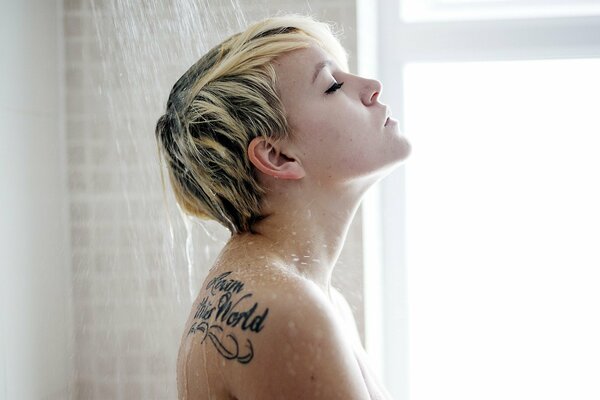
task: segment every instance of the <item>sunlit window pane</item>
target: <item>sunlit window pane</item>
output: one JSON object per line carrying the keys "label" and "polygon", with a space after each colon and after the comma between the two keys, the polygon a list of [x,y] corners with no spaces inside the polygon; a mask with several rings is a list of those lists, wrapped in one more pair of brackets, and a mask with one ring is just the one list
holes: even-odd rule
{"label": "sunlit window pane", "polygon": [[411,400],[436,400],[446,398],[467,400],[600,399],[600,178],[600,59],[424,64],[408,64],[405,69],[405,131],[414,148],[406,165],[408,321],[409,331],[409,387]]}

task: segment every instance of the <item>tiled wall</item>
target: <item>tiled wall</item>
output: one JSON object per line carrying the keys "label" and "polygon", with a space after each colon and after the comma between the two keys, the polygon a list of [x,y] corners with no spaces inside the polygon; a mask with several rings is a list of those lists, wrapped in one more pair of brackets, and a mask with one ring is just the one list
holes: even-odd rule
{"label": "tiled wall", "polygon": [[[290,1],[197,1],[189,0],[145,2],[129,0],[64,0],[67,153],[73,257],[76,389],[74,399],[176,399],[175,361],[183,324],[203,277],[228,237],[228,231],[214,223],[186,222],[178,212],[167,181],[167,194],[163,197],[154,133],[154,126],[174,82],[200,55],[227,36],[240,30],[247,23],[280,12],[310,13],[320,20],[334,21],[344,30],[343,45],[349,50],[351,71],[356,71],[355,5],[353,1],[306,1],[302,4]],[[360,331],[363,336],[361,218],[359,209],[334,274],[333,285],[344,293],[353,307]]]}

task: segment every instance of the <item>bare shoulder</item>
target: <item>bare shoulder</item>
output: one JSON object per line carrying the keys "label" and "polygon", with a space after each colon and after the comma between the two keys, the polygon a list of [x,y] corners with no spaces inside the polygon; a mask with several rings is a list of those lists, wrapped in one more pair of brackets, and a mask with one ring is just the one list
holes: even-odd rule
{"label": "bare shoulder", "polygon": [[237,398],[286,399],[368,399],[368,393],[351,347],[335,311],[322,291],[312,283],[300,277],[285,277],[277,285],[257,286],[256,300],[268,309],[268,316],[261,331],[253,335],[254,360],[252,364],[231,368],[232,375],[231,389]]}
{"label": "bare shoulder", "polygon": [[323,292],[312,282],[269,265],[246,269],[225,268],[206,281],[206,289],[218,299],[213,322],[221,327],[214,329],[214,350],[227,360],[225,371],[229,391],[238,399],[346,399],[367,400],[369,395],[340,317]]}
{"label": "bare shoulder", "polygon": [[350,321],[355,324],[355,322],[352,310],[348,302],[341,292],[340,292],[332,286],[331,291],[332,299],[338,307],[344,318]]}
{"label": "bare shoulder", "polygon": [[354,315],[352,309],[350,305],[344,296],[339,291],[332,287],[331,292],[332,300],[337,308],[347,328],[348,337],[349,337],[353,344],[353,348],[356,350],[364,350]]}

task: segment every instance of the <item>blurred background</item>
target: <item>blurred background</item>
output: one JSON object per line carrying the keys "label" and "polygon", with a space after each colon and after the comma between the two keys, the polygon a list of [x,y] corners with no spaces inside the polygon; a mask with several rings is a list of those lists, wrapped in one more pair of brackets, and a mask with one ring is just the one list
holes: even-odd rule
{"label": "blurred background", "polygon": [[0,399],[176,399],[175,360],[184,323],[204,276],[229,235],[219,224],[187,218],[178,210],[168,184],[163,192],[154,134],[154,124],[164,109],[170,88],[183,72],[212,46],[257,20],[282,13],[308,14],[333,24],[349,54],[350,72],[378,79],[384,84],[380,100],[387,104],[414,148],[408,162],[369,191],[350,230],[332,282],[351,303],[362,339],[374,368],[396,399],[599,399],[600,395],[600,207],[600,0],[304,0],[150,0],[2,0],[0,18],[0,266]]}

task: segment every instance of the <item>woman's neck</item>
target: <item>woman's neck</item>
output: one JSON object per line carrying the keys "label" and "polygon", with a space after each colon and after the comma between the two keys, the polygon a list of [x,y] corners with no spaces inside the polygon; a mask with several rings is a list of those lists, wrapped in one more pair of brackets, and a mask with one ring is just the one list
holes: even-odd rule
{"label": "woman's neck", "polygon": [[342,249],[351,223],[358,208],[359,199],[348,207],[343,207],[343,201],[320,204],[315,201],[293,208],[293,211],[274,213],[256,223],[252,228],[254,233],[244,233],[233,236],[228,243],[236,247],[245,245],[248,250],[263,250],[267,253],[276,254],[280,259],[285,267],[312,281],[318,286],[329,296],[332,273]]}

